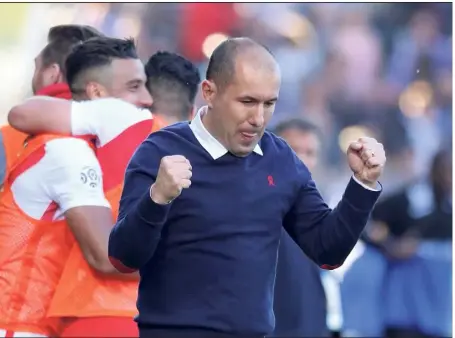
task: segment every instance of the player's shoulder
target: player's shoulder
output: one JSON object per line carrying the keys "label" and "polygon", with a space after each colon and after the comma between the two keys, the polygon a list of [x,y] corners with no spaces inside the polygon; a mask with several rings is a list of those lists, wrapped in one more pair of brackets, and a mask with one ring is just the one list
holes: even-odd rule
{"label": "player's shoulder", "polygon": [[[153,118],[152,113],[147,109],[143,109],[125,101],[114,98],[104,98],[78,103],[74,103],[72,117],[72,131],[74,135],[95,135],[98,139],[98,146],[102,147],[108,143],[122,135],[129,135],[126,137],[131,138],[131,135],[136,135],[142,141],[152,128]],[[129,133],[125,133],[128,129]]]}
{"label": "player's shoulder", "polygon": [[25,157],[23,157],[15,168],[10,173],[10,180],[16,182],[19,176],[23,178],[18,182],[27,182],[30,180],[39,180],[38,185],[44,187],[48,187],[54,183],[63,182],[69,176],[79,175],[79,172],[73,172],[84,166],[91,167],[99,165],[92,149],[88,143],[81,139],[70,137],[63,137],[49,140],[42,142],[43,146],[35,149]]}
{"label": "player's shoulder", "polygon": [[58,163],[62,163],[63,164],[68,162],[75,163],[80,162],[84,160],[84,158],[90,157],[91,158],[96,156],[88,141],[79,138],[71,137],[63,137],[49,140],[45,143],[45,154],[46,158],[53,160]]}

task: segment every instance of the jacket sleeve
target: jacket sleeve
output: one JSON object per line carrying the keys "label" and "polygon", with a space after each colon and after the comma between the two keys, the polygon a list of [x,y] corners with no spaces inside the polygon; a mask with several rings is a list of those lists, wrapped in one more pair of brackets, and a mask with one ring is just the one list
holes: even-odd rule
{"label": "jacket sleeve", "polygon": [[310,258],[323,269],[334,269],[341,266],[357,242],[368,220],[382,189],[375,191],[367,189],[352,178],[348,184],[342,199],[334,209],[330,209],[321,196],[307,168],[296,156],[292,154],[298,180],[300,184],[295,202],[284,220],[284,226],[293,239]]}

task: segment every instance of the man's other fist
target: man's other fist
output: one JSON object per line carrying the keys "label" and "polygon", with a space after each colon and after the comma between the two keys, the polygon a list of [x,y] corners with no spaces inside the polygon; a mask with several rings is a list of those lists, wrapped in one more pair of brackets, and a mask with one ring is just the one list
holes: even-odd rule
{"label": "man's other fist", "polygon": [[158,204],[167,204],[169,203],[181,194],[182,190],[191,186],[192,168],[188,159],[180,155],[174,155],[172,156],[166,156],[162,158],[155,183],[151,186],[150,195],[153,201]]}
{"label": "man's other fist", "polygon": [[347,151],[348,163],[356,178],[365,184],[374,188],[376,187],[377,181],[383,170],[383,168],[386,162],[386,157],[383,145],[373,138],[363,137],[350,144]]}

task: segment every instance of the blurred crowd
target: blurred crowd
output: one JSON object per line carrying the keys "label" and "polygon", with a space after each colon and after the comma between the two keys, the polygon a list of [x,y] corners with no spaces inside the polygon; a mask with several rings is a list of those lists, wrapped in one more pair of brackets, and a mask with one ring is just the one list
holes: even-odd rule
{"label": "blurred crowd", "polygon": [[[140,57],[145,59],[158,50],[167,50],[179,53],[194,62],[204,75],[210,52],[227,37],[245,35],[262,43],[272,50],[281,67],[283,81],[280,97],[271,127],[287,117],[302,116],[315,123],[322,129],[324,137],[322,166],[317,175],[323,177],[342,172],[348,180],[349,172],[341,159],[349,141],[359,135],[372,135],[385,144],[388,154],[388,167],[384,179],[386,193],[428,171],[431,159],[440,146],[451,143],[452,127],[452,11],[450,3],[242,3],[158,3],[88,3],[84,4],[31,4],[23,19],[22,35],[20,53],[12,62],[20,62],[23,67],[16,67],[13,75],[6,71],[5,76],[17,81],[23,79],[17,94],[11,92],[12,88],[4,88],[11,98],[29,96],[30,90],[27,80],[33,73],[33,65],[24,53],[36,54],[45,42],[42,37],[52,25],[73,23],[93,25],[107,35],[119,37],[131,36],[137,40]],[[332,183],[322,179],[320,187],[336,200],[338,191]],[[13,50],[5,45],[4,39],[0,41],[11,57]],[[45,14],[50,19],[45,24],[40,18]],[[202,98],[198,95],[197,104],[203,104]]]}
{"label": "blurred crowd", "polygon": [[[336,205],[351,174],[343,156],[349,141],[364,135],[375,137],[384,144],[389,159],[383,180],[384,192],[367,232],[345,268],[323,276],[329,305],[328,326],[334,331],[345,330],[349,336],[376,336],[388,329],[391,336],[451,336],[451,300],[452,182],[451,178],[452,110],[452,3],[349,3],[252,3],[244,4],[222,3],[175,3],[145,4],[100,3],[96,4],[50,4],[66,15],[64,20],[95,26],[109,36],[131,36],[138,40],[138,50],[144,59],[160,49],[177,52],[193,61],[204,75],[208,58],[215,47],[229,36],[248,36],[265,45],[272,51],[281,67],[283,84],[271,128],[291,117],[302,117],[320,127],[322,138],[321,160],[313,175],[331,207]],[[416,315],[410,310],[416,308],[429,308]],[[202,105],[202,98],[197,96],[197,104]],[[428,312],[433,305],[438,312]]]}
{"label": "blurred crowd", "polygon": [[[271,49],[281,66],[283,81],[279,100],[271,128],[290,117],[302,117],[316,124],[323,131],[321,160],[313,175],[330,204],[334,207],[340,198],[350,174],[342,155],[349,141],[359,136],[368,135],[378,138],[385,146],[389,159],[383,180],[384,194],[371,226],[373,235],[381,232],[379,224],[389,230],[390,247],[400,250],[403,246],[398,239],[406,236],[418,224],[430,222],[432,227],[447,229],[436,241],[430,236],[412,247],[407,255],[399,257],[391,255],[382,245],[366,236],[353,253],[345,268],[323,276],[328,302],[328,326],[335,331],[343,330],[350,336],[377,336],[387,329],[389,335],[451,335],[451,301],[433,308],[427,304],[438,303],[438,290],[451,299],[451,259],[446,254],[447,244],[451,248],[451,217],[440,217],[433,186],[438,184],[427,178],[435,170],[447,177],[451,172],[451,158],[444,164],[440,161],[431,168],[439,149],[451,148],[452,139],[452,5],[447,3],[400,3],[362,4],[318,3],[204,4],[111,5],[101,27],[109,34],[119,35],[126,25],[133,18],[141,18],[137,33],[140,51],[145,56],[156,50],[165,49],[176,51],[192,60],[204,72],[210,52],[228,36],[247,35]],[[431,262],[440,269],[422,277],[422,271],[429,271],[418,245],[431,247],[441,255]],[[427,321],[438,320],[427,326],[421,317],[407,311],[417,304],[428,306]],[[409,294],[402,294],[402,279],[415,273],[418,285],[407,285]],[[445,200],[451,205],[451,189],[447,189]],[[440,282],[430,282],[424,278],[436,278]],[[446,187],[452,180],[445,180],[441,185]],[[386,294],[396,299],[393,303]],[[426,296],[427,302],[418,302]]]}

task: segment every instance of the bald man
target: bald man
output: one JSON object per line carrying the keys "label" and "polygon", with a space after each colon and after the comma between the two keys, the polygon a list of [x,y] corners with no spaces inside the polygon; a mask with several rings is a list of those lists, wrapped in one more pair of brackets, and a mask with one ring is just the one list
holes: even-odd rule
{"label": "bald man", "polygon": [[226,40],[212,53],[202,91],[206,104],[190,122],[178,123],[151,134],[136,151],[127,169],[118,220],[111,233],[109,241],[109,255],[119,269],[127,273],[139,269],[141,277],[137,303],[139,312],[137,319],[141,337],[263,337],[274,329],[273,294],[278,249],[283,226],[300,248],[322,269],[334,269],[342,264],[358,240],[381,190],[377,181],[385,161],[384,149],[373,139],[362,139],[349,145],[348,160],[354,174],[338,207],[331,211],[319,193],[308,169],[285,142],[265,129],[274,111],[280,88],[280,70],[273,56],[267,49],[247,37]]}

